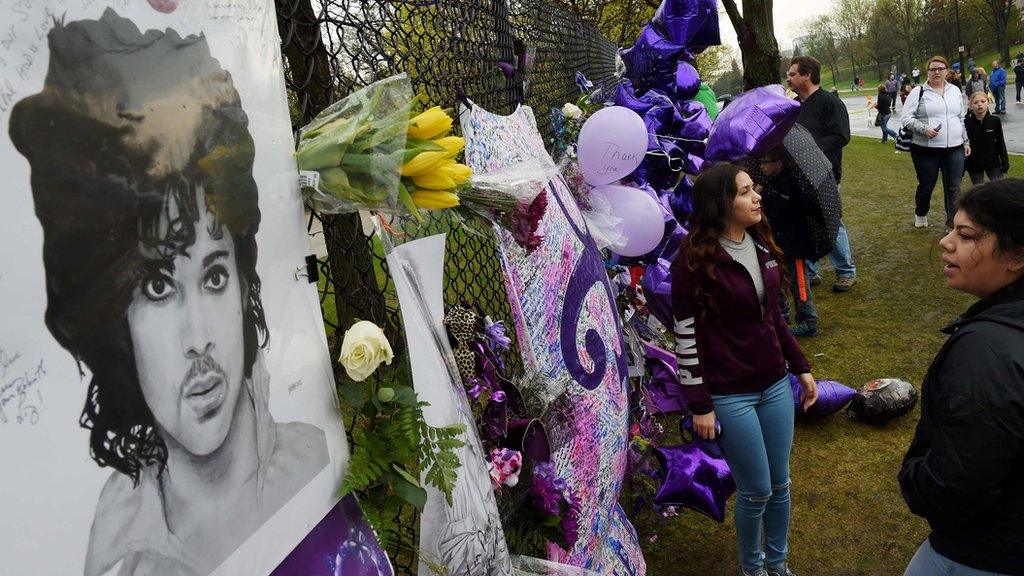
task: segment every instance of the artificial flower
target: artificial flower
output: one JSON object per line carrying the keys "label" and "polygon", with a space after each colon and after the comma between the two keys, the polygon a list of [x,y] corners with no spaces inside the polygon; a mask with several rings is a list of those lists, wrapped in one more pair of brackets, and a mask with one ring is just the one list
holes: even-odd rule
{"label": "artificial flower", "polygon": [[347,375],[353,380],[359,382],[363,381],[373,374],[382,362],[390,366],[393,359],[393,352],[389,342],[380,327],[370,321],[359,321],[345,332],[340,352],[339,361],[345,369]]}

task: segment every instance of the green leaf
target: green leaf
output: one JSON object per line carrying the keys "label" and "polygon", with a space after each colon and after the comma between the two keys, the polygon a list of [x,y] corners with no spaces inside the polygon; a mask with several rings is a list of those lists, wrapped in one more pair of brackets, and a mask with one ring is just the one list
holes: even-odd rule
{"label": "green leaf", "polygon": [[392,476],[393,480],[392,484],[396,492],[405,500],[416,507],[420,512],[424,509],[427,498],[427,493],[407,472],[397,465],[393,464],[392,469],[398,473]]}
{"label": "green leaf", "polygon": [[368,400],[365,385],[361,383],[349,382],[344,382],[339,386],[343,398],[347,403],[357,410],[362,408]]}
{"label": "green leaf", "polygon": [[415,392],[412,387],[404,386],[394,386],[395,394],[394,402],[404,406],[416,406],[417,404]]}

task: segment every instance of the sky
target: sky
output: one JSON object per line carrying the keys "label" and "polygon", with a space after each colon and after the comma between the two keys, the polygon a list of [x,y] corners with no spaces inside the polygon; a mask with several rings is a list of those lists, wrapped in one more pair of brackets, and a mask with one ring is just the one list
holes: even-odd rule
{"label": "sky", "polygon": [[[784,51],[792,48],[792,39],[805,35],[800,26],[801,21],[824,13],[832,8],[833,0],[775,0],[774,7],[774,20],[776,35],[780,50]],[[732,47],[738,60],[739,50],[735,32],[728,16],[720,5],[719,11],[720,31],[721,38],[723,43]],[[742,12],[742,0],[737,0],[737,4]]]}

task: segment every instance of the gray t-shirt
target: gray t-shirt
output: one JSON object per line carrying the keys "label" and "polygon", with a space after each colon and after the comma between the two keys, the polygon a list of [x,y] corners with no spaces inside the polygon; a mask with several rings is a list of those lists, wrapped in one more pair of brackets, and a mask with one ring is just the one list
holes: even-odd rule
{"label": "gray t-shirt", "polygon": [[742,241],[736,242],[724,237],[720,237],[719,242],[726,250],[733,259],[744,266],[752,278],[763,317],[766,311],[766,303],[765,288],[762,274],[756,251],[756,247],[750,234],[745,233]]}

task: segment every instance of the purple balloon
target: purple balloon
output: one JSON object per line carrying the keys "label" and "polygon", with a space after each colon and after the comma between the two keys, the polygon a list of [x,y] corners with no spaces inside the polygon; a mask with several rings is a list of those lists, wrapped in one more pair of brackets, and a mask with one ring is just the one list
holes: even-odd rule
{"label": "purple balloon", "polygon": [[643,160],[649,143],[647,128],[639,115],[626,107],[610,106],[600,110],[587,119],[580,132],[578,139],[578,154],[580,169],[586,181],[592,185],[597,186],[611,183],[627,176],[635,170]]}
{"label": "purple balloon", "polygon": [[685,100],[691,100],[696,96],[700,88],[701,80],[698,72],[695,67],[685,61],[681,60],[677,63],[675,75],[675,93],[678,99]]}
{"label": "purple balloon", "polygon": [[673,84],[677,61],[686,51],[684,47],[666,40],[649,22],[642,30],[633,47],[619,52],[626,68],[626,77],[630,79],[638,92],[642,93],[652,88],[670,88]]}
{"label": "purple balloon", "polygon": [[679,182],[670,195],[670,206],[677,221],[681,223],[687,222],[689,216],[692,211],[692,184],[688,177],[684,177]]}
{"label": "purple balloon", "polygon": [[695,53],[699,53],[709,46],[721,44],[716,0],[663,0],[651,21],[664,33],[665,37],[673,43],[684,46]]}
{"label": "purple balloon", "polygon": [[673,323],[671,292],[671,261],[664,258],[658,258],[656,262],[646,267],[644,274],[641,280],[641,286],[648,309],[666,328],[673,328]]}
{"label": "purple balloon", "polygon": [[687,406],[677,374],[677,360],[674,353],[643,341],[646,367],[651,374],[651,381],[646,387],[645,402],[649,411],[657,411],[665,414],[680,411],[687,411]]}
{"label": "purple balloon", "polygon": [[[679,136],[685,139],[684,148],[693,141],[702,141],[698,152],[704,153],[704,145],[703,141],[707,139],[713,125],[705,107],[699,101],[686,101],[678,104],[675,112],[679,119]],[[696,151],[688,148],[692,152]]]}
{"label": "purple balloon", "polygon": [[790,373],[789,378],[793,394],[796,413],[803,418],[812,419],[820,419],[831,415],[839,411],[851,401],[857,392],[853,389],[835,381],[829,380],[816,380],[818,395],[818,399],[808,410],[804,411],[800,400],[802,391],[798,378]]}
{"label": "purple balloon", "polygon": [[734,161],[744,157],[762,155],[781,143],[783,139],[795,122],[800,110],[800,102],[786,97],[783,88],[779,85],[761,87],[742,93],[719,114],[709,133],[705,159],[714,162],[727,160]]}
{"label": "purple balloon", "polygon": [[659,203],[647,193],[641,190],[627,186],[607,184],[593,189],[590,194],[598,201],[603,200],[609,204],[611,215],[621,219],[621,231],[626,240],[625,246],[616,247],[612,251],[623,256],[633,257],[643,255],[651,251],[661,242],[664,230],[663,225],[654,226],[651,222],[664,222]]}
{"label": "purple balloon", "polygon": [[655,454],[661,465],[662,483],[655,497],[655,503],[661,506],[683,506],[700,512],[720,523],[724,521],[727,500],[735,491],[735,483],[725,460],[711,457],[697,443],[689,443],[681,446],[655,447]]}

